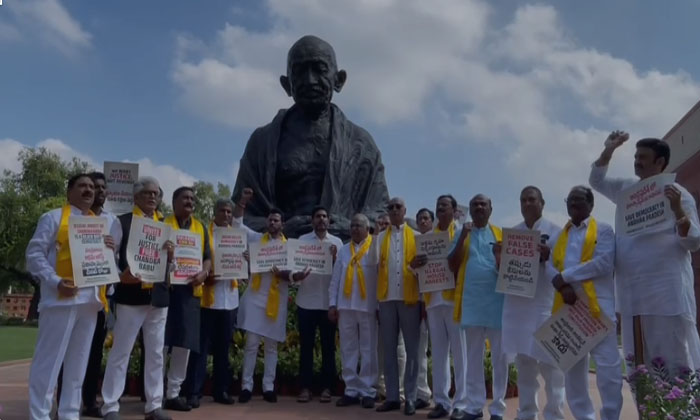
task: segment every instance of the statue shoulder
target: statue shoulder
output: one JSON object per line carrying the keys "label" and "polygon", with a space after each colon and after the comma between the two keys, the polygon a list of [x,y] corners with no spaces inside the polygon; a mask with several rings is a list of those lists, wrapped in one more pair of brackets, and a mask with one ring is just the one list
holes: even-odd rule
{"label": "statue shoulder", "polygon": [[379,150],[372,136],[367,130],[351,121],[346,119],[345,122],[346,126],[345,131],[351,133],[349,137],[353,139],[353,141],[360,144],[363,148],[365,153],[370,154],[376,154],[378,157],[380,154]]}
{"label": "statue shoulder", "polygon": [[251,135],[246,146],[246,151],[251,151],[251,148],[260,148],[267,149],[269,141],[278,137],[286,114],[288,110],[286,109],[280,109],[277,114],[270,123],[256,128]]}

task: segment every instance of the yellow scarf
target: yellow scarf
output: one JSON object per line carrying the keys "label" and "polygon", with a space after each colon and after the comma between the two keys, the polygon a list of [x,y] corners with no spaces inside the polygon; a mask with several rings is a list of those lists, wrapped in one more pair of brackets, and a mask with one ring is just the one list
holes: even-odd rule
{"label": "yellow scarf", "polygon": [[[133,216],[144,217],[146,217],[142,210],[136,205],[133,206],[132,212]],[[162,214],[159,213],[161,212],[155,211],[152,217],[153,221],[158,221],[162,220]],[[153,283],[141,282],[141,289],[152,289],[153,287]]]}
{"label": "yellow scarf", "polygon": [[[456,281],[454,310],[453,315],[453,319],[457,322],[461,322],[462,301],[463,289],[464,289],[466,266],[469,258],[470,238],[470,233],[464,241],[463,249],[463,253],[461,258],[461,262]],[[499,227],[489,224],[489,226],[497,243],[502,241],[502,231]]]}
{"label": "yellow scarf", "polygon": [[[201,239],[200,242],[202,245],[202,249],[204,249],[204,228],[202,224],[197,219],[191,216],[191,222],[189,230],[195,234],[199,234]],[[179,231],[180,227],[175,216],[171,215],[165,219],[164,223],[170,225],[174,229]],[[201,297],[203,293],[202,292],[202,286],[201,284],[197,286],[193,286],[193,297]]]}
{"label": "yellow scarf", "polygon": [[363,245],[356,251],[356,245],[352,240],[350,244],[351,255],[351,259],[346,270],[345,277],[344,287],[343,291],[346,298],[350,298],[352,293],[352,286],[355,270],[357,271],[358,284],[359,286],[361,297],[364,301],[366,298],[366,288],[364,272],[361,264],[361,260],[366,254],[370,248],[372,241],[372,236],[368,235]]}
{"label": "yellow scarf", "polygon": [[[442,291],[442,296],[444,300],[449,301],[454,301],[454,289],[448,289]],[[447,232],[449,233],[449,237],[450,243],[454,238],[456,228],[456,224],[453,220],[448,227]],[[432,296],[432,291],[424,294],[426,306],[430,304]],[[434,230],[435,233],[443,232],[438,226]]]}
{"label": "yellow scarf", "polygon": [[[409,226],[405,225],[403,231],[404,260],[403,264],[404,296],[404,300],[406,304],[414,304],[418,302],[418,282],[414,273],[410,268],[410,262],[416,256],[415,236],[414,232]],[[388,294],[388,286],[389,270],[388,261],[389,255],[391,234],[393,227],[390,225],[385,232],[380,252],[380,261],[377,286],[377,296],[380,301],[386,299]]]}
{"label": "yellow scarf", "polygon": [[[266,314],[270,319],[276,320],[278,316],[280,300],[279,287],[279,282],[280,280],[277,275],[272,275],[272,278],[266,304]],[[255,273],[252,277],[251,289],[257,292],[261,286],[262,277],[260,273]],[[261,237],[261,244],[266,244],[271,238],[268,232]],[[283,234],[280,240],[285,244],[287,240],[286,238]]]}
{"label": "yellow scarf", "polygon": [[[593,257],[597,239],[597,221],[592,217],[590,217],[586,231],[582,252],[581,253],[580,262],[583,263],[590,261]],[[553,266],[561,273],[564,269],[564,263],[566,256],[566,250],[568,242],[569,231],[572,225],[570,220],[564,228],[555,245],[553,252]],[[587,296],[591,314],[597,318],[600,316],[601,310],[598,302],[594,284],[592,280],[586,280],[582,282],[583,289]],[[552,312],[553,313],[557,312],[564,304],[562,295],[556,290]]]}
{"label": "yellow scarf", "polygon": [[[56,265],[56,273],[59,277],[64,279],[73,280],[73,271],[69,241],[69,218],[71,214],[71,204],[65,204],[62,208],[61,218],[56,240],[57,244]],[[99,299],[103,306],[107,313],[109,308],[107,302],[106,293],[107,285],[99,286],[98,293]],[[88,215],[93,217],[96,215],[90,210]],[[66,299],[67,297],[59,295],[59,299]]]}
{"label": "yellow scarf", "polygon": [[[203,287],[203,292],[201,302],[201,307],[209,308],[214,305],[215,299],[215,286],[213,283],[212,285],[204,284]],[[213,231],[214,223],[210,222],[208,229],[209,237],[209,242],[211,258],[211,275],[215,274],[214,269],[214,257],[215,259],[214,250],[214,233]],[[236,279],[232,279],[230,282],[231,291],[238,287],[238,283]]]}

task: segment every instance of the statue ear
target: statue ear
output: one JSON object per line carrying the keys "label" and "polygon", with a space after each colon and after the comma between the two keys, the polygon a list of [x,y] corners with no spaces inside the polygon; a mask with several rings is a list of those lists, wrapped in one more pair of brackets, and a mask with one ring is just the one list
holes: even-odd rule
{"label": "statue ear", "polygon": [[280,75],[280,83],[283,88],[289,97],[293,96],[292,95],[290,79],[286,76],[282,75],[281,77]]}
{"label": "statue ear", "polygon": [[336,74],[333,88],[334,88],[335,92],[340,92],[345,83],[347,79],[347,74],[345,70],[339,70]]}

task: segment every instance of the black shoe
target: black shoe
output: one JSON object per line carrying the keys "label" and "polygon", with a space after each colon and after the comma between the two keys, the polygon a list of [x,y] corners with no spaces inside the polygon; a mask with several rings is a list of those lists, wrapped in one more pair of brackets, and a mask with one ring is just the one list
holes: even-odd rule
{"label": "black shoe", "polygon": [[[440,404],[436,404],[436,406],[428,413],[427,417],[430,419],[436,419],[445,417],[449,415],[450,414],[448,410]],[[459,410],[454,410],[457,411]]]}
{"label": "black shoe", "polygon": [[101,418],[103,417],[101,413],[101,411],[99,407],[95,405],[92,406],[83,408],[81,415],[82,416],[84,417]]}
{"label": "black shoe", "polygon": [[421,399],[417,399],[415,403],[415,409],[418,410],[422,409],[427,408],[431,405],[430,404],[428,401]]}
{"label": "black shoe", "polygon": [[200,398],[197,396],[192,396],[188,398],[187,403],[191,408],[192,409],[196,409],[200,407]]}
{"label": "black shoe", "polygon": [[213,398],[215,402],[226,405],[233,405],[234,403],[234,398],[227,393],[225,392]]}
{"label": "black shoe", "polygon": [[376,408],[377,413],[378,412],[386,412],[390,411],[399,410],[401,406],[400,402],[398,401],[384,401],[380,406]]}
{"label": "black shoe", "polygon": [[276,403],[277,401],[277,396],[275,392],[273,391],[267,391],[263,392],[263,399],[267,402],[272,403]]}
{"label": "black shoe", "polygon": [[407,416],[414,415],[416,411],[416,403],[412,401],[408,400],[406,400],[404,404],[404,414]]}
{"label": "black shoe", "polygon": [[503,416],[495,415],[491,415],[490,420],[503,420]]}
{"label": "black shoe", "polygon": [[172,419],[169,415],[164,412],[159,408],[145,414],[145,420],[172,420]]}
{"label": "black shoe", "polygon": [[343,407],[360,404],[360,398],[356,397],[353,397],[346,395],[341,396],[336,402],[336,406],[339,407]]}
{"label": "black shoe", "polygon": [[191,410],[191,409],[186,400],[182,397],[178,397],[174,398],[165,400],[164,408],[167,410],[182,411],[186,412]]}
{"label": "black shoe", "polygon": [[483,417],[483,412],[480,412],[476,414],[472,414],[468,413],[465,411],[457,409],[455,409],[452,414],[451,416],[451,420],[475,420],[482,419]]}
{"label": "black shoe", "polygon": [[375,399],[371,397],[363,397],[361,401],[361,404],[363,408],[370,409],[375,407]]}
{"label": "black shoe", "polygon": [[240,393],[238,398],[238,402],[241,403],[246,403],[250,401],[252,396],[252,392],[246,389],[242,389]]}

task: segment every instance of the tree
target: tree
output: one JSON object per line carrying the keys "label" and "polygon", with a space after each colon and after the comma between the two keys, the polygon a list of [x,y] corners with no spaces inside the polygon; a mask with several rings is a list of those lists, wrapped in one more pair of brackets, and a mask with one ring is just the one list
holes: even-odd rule
{"label": "tree", "polygon": [[215,203],[220,198],[224,198],[228,199],[231,195],[231,191],[229,186],[219,182],[215,192],[213,184],[202,181],[197,181],[193,186],[195,198],[196,201],[194,214],[196,218],[203,222],[207,222],[213,219]]}
{"label": "tree", "polygon": [[27,148],[18,153],[22,168],[19,174],[5,170],[0,179],[0,293],[6,292],[11,285],[16,290],[28,292],[32,290],[32,286],[38,289],[38,284],[25,269],[25,252],[27,245],[33,234],[40,216],[51,209],[59,207],[66,202],[66,186],[68,178],[78,173],[90,171],[89,164],[76,158],[68,162],[62,161],[58,155],[43,148]]}

